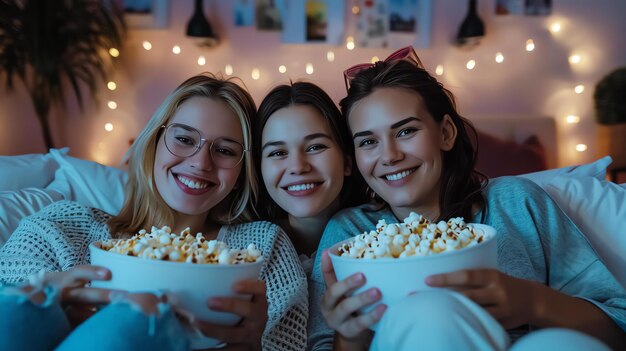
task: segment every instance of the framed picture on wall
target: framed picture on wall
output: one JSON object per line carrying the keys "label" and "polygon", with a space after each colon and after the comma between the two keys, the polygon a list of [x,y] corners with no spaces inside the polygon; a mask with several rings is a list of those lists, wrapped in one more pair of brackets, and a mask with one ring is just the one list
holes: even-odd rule
{"label": "framed picture on wall", "polygon": [[169,0],[116,0],[124,12],[125,19],[129,27],[129,28],[144,29],[151,29],[166,28],[168,24]]}
{"label": "framed picture on wall", "polygon": [[286,43],[320,43],[338,45],[342,43],[345,29],[344,19],[345,1],[329,0],[285,0],[285,12],[284,25],[281,37],[281,40]]}

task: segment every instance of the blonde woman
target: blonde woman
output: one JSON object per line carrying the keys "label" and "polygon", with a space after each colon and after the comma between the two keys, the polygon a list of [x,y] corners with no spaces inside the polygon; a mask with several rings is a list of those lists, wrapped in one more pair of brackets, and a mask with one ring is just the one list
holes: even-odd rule
{"label": "blonde woman", "polygon": [[[130,335],[124,343],[111,345],[118,349],[133,349],[132,342],[141,341],[141,346],[153,349],[187,349],[188,345],[168,304],[149,294],[132,294],[117,300],[114,292],[85,287],[85,281],[110,278],[110,273],[104,267],[76,266],[88,264],[88,243],[114,238],[124,238],[144,228],[170,226],[175,233],[188,227],[194,232],[202,232],[206,238],[224,241],[232,247],[244,247],[252,241],[262,251],[265,262],[260,281],[241,281],[235,288],[238,292],[253,295],[251,301],[223,298],[207,301],[209,308],[237,314],[243,318],[236,327],[224,327],[198,321],[196,325],[205,335],[227,342],[227,349],[300,350],[306,347],[305,327],[308,314],[306,278],[299,264],[295,250],[282,230],[269,222],[252,222],[253,211],[249,204],[256,197],[257,189],[250,152],[250,118],[255,112],[254,102],[247,92],[231,80],[224,80],[206,73],[186,80],[168,96],[144,128],[128,152],[129,176],[126,201],[119,215],[113,216],[74,202],[59,202],[24,220],[0,252],[0,282],[19,286],[0,289],[0,307],[14,312],[43,306],[51,320],[37,318],[35,323],[59,325],[54,318],[64,319],[68,310],[78,311],[109,303],[112,298],[123,303],[112,303],[72,332],[68,326],[46,340],[49,344],[31,345],[28,337],[22,337],[34,327],[11,323],[12,317],[0,323],[0,348],[39,347],[69,349],[77,345],[84,348],[99,347],[113,342],[110,337],[121,330]],[[25,279],[42,270],[50,272],[69,271],[44,275],[38,284],[23,285]],[[149,333],[149,314],[156,315],[156,333]],[[68,307],[63,311],[59,302]]]}

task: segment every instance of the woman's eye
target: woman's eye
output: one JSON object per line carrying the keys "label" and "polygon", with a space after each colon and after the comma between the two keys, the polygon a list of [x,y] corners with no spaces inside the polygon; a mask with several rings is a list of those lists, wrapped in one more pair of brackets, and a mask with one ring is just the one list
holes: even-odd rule
{"label": "woman's eye", "polygon": [[411,135],[417,132],[417,128],[407,128],[400,130],[397,135],[397,137],[401,137]]}
{"label": "woman's eye", "polygon": [[193,140],[189,138],[183,136],[180,136],[176,137],[176,140],[182,144],[187,145],[193,146],[194,144]]}
{"label": "woman's eye", "polygon": [[329,148],[325,145],[321,144],[310,145],[306,150],[308,152],[315,151],[319,151],[324,150]]}
{"label": "woman's eye", "polygon": [[373,145],[377,143],[375,139],[364,139],[358,143],[358,147],[365,147]]}
{"label": "woman's eye", "polygon": [[227,148],[217,148],[216,147],[215,152],[223,156],[235,156],[235,153],[231,150]]}
{"label": "woman's eye", "polygon": [[286,155],[286,152],[279,150],[278,150],[270,152],[267,156],[268,158],[275,157],[281,157]]}

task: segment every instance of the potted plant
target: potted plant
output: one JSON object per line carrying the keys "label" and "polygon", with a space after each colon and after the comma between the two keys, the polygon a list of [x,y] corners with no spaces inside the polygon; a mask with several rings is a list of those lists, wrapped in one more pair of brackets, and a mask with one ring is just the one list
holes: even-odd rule
{"label": "potted plant", "polygon": [[614,161],[611,168],[616,169],[626,169],[626,67],[622,67],[611,72],[602,78],[597,84],[595,88],[594,97],[596,119],[599,124],[598,133],[598,151],[601,156],[607,155],[611,155]]}
{"label": "potted plant", "polygon": [[113,0],[67,0],[61,1],[39,0],[0,0],[0,78],[9,91],[14,87],[14,79],[22,81],[30,96],[42,129],[42,135],[47,148],[53,147],[50,129],[49,118],[52,106],[59,106],[63,111],[66,91],[71,89],[81,109],[83,105],[82,86],[87,87],[90,94],[95,100],[100,81],[105,82],[109,75],[112,62],[108,54],[108,49],[121,47],[125,26],[122,12]]}

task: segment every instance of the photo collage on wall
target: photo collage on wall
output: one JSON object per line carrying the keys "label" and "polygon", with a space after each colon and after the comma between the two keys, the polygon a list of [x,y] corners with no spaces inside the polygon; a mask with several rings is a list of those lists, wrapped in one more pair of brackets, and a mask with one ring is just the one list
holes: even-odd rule
{"label": "photo collage on wall", "polygon": [[[344,17],[346,2],[335,0],[234,0],[234,22],[235,26],[256,26],[257,30],[281,32],[281,40],[286,43],[321,43],[341,45],[346,34],[346,26]],[[356,32],[355,36],[358,45],[364,47],[380,47],[414,45],[416,47],[425,47],[429,46],[432,8],[432,0],[357,0],[356,5],[359,11],[350,11],[350,15],[355,15]]]}
{"label": "photo collage on wall", "polygon": [[524,15],[533,16],[550,15],[552,11],[552,0],[497,0],[495,11],[496,15]]}

